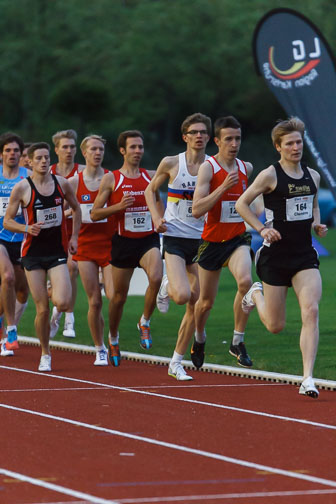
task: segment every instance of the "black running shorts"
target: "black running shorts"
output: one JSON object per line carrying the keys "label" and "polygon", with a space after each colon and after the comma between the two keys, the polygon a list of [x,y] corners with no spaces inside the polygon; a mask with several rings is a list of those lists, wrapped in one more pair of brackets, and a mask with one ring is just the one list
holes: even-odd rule
{"label": "black running shorts", "polygon": [[22,264],[24,268],[28,271],[37,270],[41,269],[47,271],[58,266],[62,264],[67,264],[67,256],[50,256],[46,257],[46,256],[41,257],[29,256],[22,257]]}
{"label": "black running shorts", "polygon": [[140,261],[146,252],[153,248],[157,248],[160,249],[160,239],[158,233],[153,233],[142,238],[131,238],[125,237],[115,234],[112,238],[112,245],[111,264],[116,267],[127,269],[133,269],[140,266]]}
{"label": "black running shorts", "polygon": [[163,235],[163,259],[165,252],[170,254],[178,256],[185,260],[186,265],[191,265],[194,261],[195,257],[197,254],[200,243],[200,239],[194,239],[177,237],[167,236]]}
{"label": "black running shorts", "polygon": [[226,266],[230,257],[237,248],[241,246],[246,246],[250,247],[252,238],[251,234],[248,232],[244,233],[224,242],[212,242],[201,240],[201,241],[195,261],[204,269],[211,271],[216,271]]}

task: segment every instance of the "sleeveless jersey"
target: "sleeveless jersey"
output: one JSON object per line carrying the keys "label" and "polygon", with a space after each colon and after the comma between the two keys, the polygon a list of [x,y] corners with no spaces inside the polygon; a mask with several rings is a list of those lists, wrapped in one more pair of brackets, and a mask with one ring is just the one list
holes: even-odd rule
{"label": "sleeveless jersey", "polygon": [[[242,218],[235,209],[235,203],[241,195],[246,189],[248,183],[246,166],[244,162],[236,158],[236,162],[238,169],[239,182],[224,193],[221,198],[208,212],[205,218],[204,230],[201,237],[206,241],[215,242],[223,242],[231,239],[245,232],[246,228]],[[215,189],[221,185],[228,175],[228,173],[217,161],[213,156],[208,161],[212,167],[213,175],[210,185],[210,193],[212,193]]]}
{"label": "sleeveless jersey", "polygon": [[[72,215],[66,217],[66,225],[68,240],[70,240],[72,233]],[[74,162],[74,166],[71,172],[64,178],[68,179],[76,175],[78,175],[78,168],[79,164]],[[50,170],[52,174],[56,175],[60,175],[56,173],[57,168],[57,164],[54,164],[50,166]]]}
{"label": "sleeveless jersey", "polygon": [[140,175],[136,178],[128,178],[118,170],[114,171],[115,183],[115,188],[112,194],[111,200],[111,204],[115,204],[120,202],[124,194],[128,193],[136,198],[132,206],[115,214],[117,230],[117,233],[121,236],[132,238],[140,238],[154,233],[153,225],[150,213],[145,200],[144,192],[151,179],[145,169],[140,168]]}
{"label": "sleeveless jersey", "polygon": [[[4,166],[0,165],[0,239],[5,241],[12,242],[22,242],[23,238],[23,233],[14,233],[8,230],[3,227],[3,221],[9,201],[9,198],[13,188],[17,183],[28,176],[28,172],[27,168],[19,167],[19,172],[17,178],[9,179],[3,176],[3,167]],[[24,224],[24,218],[20,207],[16,216],[15,217],[15,221],[21,224]]]}
{"label": "sleeveless jersey", "polygon": [[[81,208],[82,222],[80,229],[78,240],[78,246],[77,253],[73,257],[75,260],[77,254],[82,256],[91,257],[93,250],[95,255],[100,252],[105,254],[106,249],[111,249],[111,242],[113,231],[113,216],[102,220],[94,222],[91,220],[90,213],[98,193],[98,189],[94,191],[89,190],[86,186],[84,181],[83,172],[78,173],[78,186],[76,196]],[[108,170],[104,170],[104,173],[108,173]]]}
{"label": "sleeveless jersey", "polygon": [[[194,176],[189,173],[186,161],[186,153],[184,152],[179,154],[179,165],[178,172],[172,183],[168,184],[168,190],[167,205],[164,217],[166,221],[167,231],[163,234],[167,236],[180,237],[194,239],[200,239],[201,237],[204,225],[204,217],[197,219],[192,216],[192,202],[197,179],[197,175]],[[209,158],[206,154],[205,161]]]}
{"label": "sleeveless jersey", "polygon": [[282,237],[282,239],[270,245],[273,250],[286,251],[292,253],[303,250],[312,246],[311,227],[313,220],[313,202],[317,189],[313,179],[308,169],[305,165],[301,164],[303,172],[302,178],[298,179],[293,178],[286,174],[279,163],[274,163],[277,179],[277,184],[274,191],[263,195],[265,208],[266,223],[279,231]]}
{"label": "sleeveless jersey", "polygon": [[53,192],[50,196],[45,196],[39,193],[30,177],[26,178],[31,187],[31,198],[29,203],[23,210],[26,224],[30,225],[37,222],[45,222],[38,236],[33,236],[29,234],[25,234],[21,250],[22,257],[29,256],[37,257],[54,256],[59,255],[63,257],[67,254],[68,243],[66,231],[63,207],[64,201],[64,195],[55,175],[52,175],[55,187]]}
{"label": "sleeveless jersey", "polygon": [[[78,168],[79,164],[78,163],[74,163],[74,166],[70,173],[64,178],[68,179],[78,174]],[[57,164],[54,164],[50,166],[50,170],[52,174],[57,175],[61,175],[57,173]]]}

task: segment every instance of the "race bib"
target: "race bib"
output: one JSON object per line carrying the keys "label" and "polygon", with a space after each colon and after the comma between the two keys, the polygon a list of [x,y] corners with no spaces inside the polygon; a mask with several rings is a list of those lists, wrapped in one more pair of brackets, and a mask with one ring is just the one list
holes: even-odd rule
{"label": "race bib", "polygon": [[[107,222],[107,218],[102,220],[96,221],[92,221],[91,216],[91,212],[93,207],[93,203],[89,203],[85,204],[80,204],[81,211],[82,223],[105,223]],[[108,206],[105,203],[104,207]]]}
{"label": "race bib", "polygon": [[236,210],[235,205],[236,201],[222,201],[221,214],[220,218],[220,222],[225,223],[232,223],[243,222],[243,220],[239,213]]}
{"label": "race bib", "polygon": [[37,209],[36,214],[37,218],[37,222],[43,222],[43,228],[48,228],[53,227],[60,226],[62,222],[62,207],[61,205],[59,206],[50,208],[42,209]]}
{"label": "race bib", "polygon": [[[0,217],[4,217],[8,206],[9,204],[9,197],[8,197],[2,196],[4,197],[0,197]],[[20,205],[19,207],[16,216],[18,216],[22,215],[22,210]]]}
{"label": "race bib", "polygon": [[286,199],[286,221],[296,221],[310,219],[312,218],[313,207],[313,203],[314,195],[310,195],[306,196],[302,196]]}
{"label": "race bib", "polygon": [[125,212],[125,216],[124,225],[125,230],[131,232],[147,232],[152,231],[152,224],[151,215],[149,211],[145,211],[143,212]]}

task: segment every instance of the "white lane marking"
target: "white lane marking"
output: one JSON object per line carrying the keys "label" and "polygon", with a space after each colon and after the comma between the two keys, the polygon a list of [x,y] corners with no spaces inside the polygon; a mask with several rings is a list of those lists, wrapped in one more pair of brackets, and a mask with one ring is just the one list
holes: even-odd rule
{"label": "white lane marking", "polygon": [[6,366],[0,366],[0,368],[26,373],[52,378],[98,386],[115,390],[129,392],[137,394],[146,395],[159,398],[205,406],[242,413],[291,422],[327,429],[336,430],[336,425],[333,425],[296,418],[273,414],[252,410],[229,406],[213,403],[172,396],[139,390],[134,390],[133,388],[123,387],[85,380],[61,376],[48,373],[37,372],[18,368],[14,368]]}
{"label": "white lane marking", "polygon": [[336,481],[326,479],[273,467],[227,456],[203,450],[194,449],[187,446],[179,445],[172,443],[133,434],[103,427],[93,425],[63,417],[53,415],[0,403],[0,407],[10,410],[24,413],[65,423],[84,428],[106,433],[125,438],[175,450],[225,462],[236,465],[250,468],[288,477],[316,483],[327,486],[336,487]]}
{"label": "white lane marking", "polygon": [[148,498],[122,499],[118,500],[120,504],[130,504],[153,503],[178,502],[205,501],[209,500],[250,498],[269,497],[279,497],[296,496],[315,495],[332,494],[336,493],[336,490],[310,490],[306,491],[296,491],[260,492],[242,493],[222,494],[186,496],[160,497]]}
{"label": "white lane marking", "polygon": [[30,392],[59,391],[65,392],[66,391],[79,391],[84,390],[82,391],[93,390],[102,390],[102,386],[98,386],[94,387],[78,387],[56,388],[44,388],[22,389],[0,389],[0,393],[15,392]]}
{"label": "white lane marking", "polygon": [[201,384],[177,385],[164,385],[154,386],[156,385],[148,386],[132,386],[132,389],[158,389],[173,388],[177,389],[184,388],[188,389],[191,388],[220,388],[253,387],[264,387],[277,386],[288,387],[290,384],[280,383],[258,383],[254,384],[254,383],[248,384],[211,384],[205,385],[207,384],[199,385]]}
{"label": "white lane marking", "polygon": [[11,477],[30,484],[48,489],[49,490],[58,492],[62,494],[67,495],[85,500],[85,502],[89,502],[95,504],[118,504],[118,501],[114,501],[101,498],[82,492],[51,483],[27,476],[27,475],[19,473],[2,468],[0,468],[0,474]]}

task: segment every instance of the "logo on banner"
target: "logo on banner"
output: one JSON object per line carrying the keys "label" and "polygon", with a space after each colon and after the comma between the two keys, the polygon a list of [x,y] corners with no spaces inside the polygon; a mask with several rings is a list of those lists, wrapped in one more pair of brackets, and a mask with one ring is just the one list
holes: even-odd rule
{"label": "logo on banner", "polygon": [[276,56],[277,52],[275,46],[270,46],[268,52],[268,62],[263,64],[264,75],[267,80],[270,80],[272,85],[286,89],[290,89],[294,87],[310,86],[312,82],[318,75],[316,68],[320,62],[321,50],[320,45],[320,41],[318,37],[314,37],[312,43],[312,47],[306,47],[306,44],[301,40],[294,40],[291,42],[292,46],[292,51],[291,60],[287,68],[281,69],[276,63]]}

